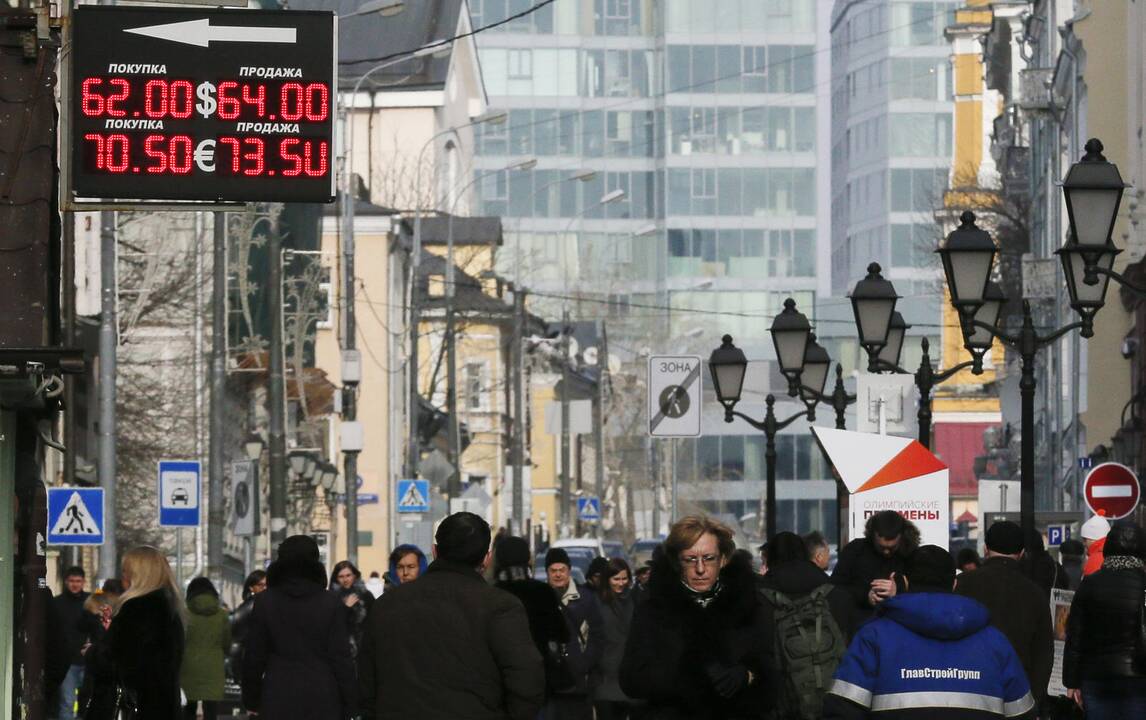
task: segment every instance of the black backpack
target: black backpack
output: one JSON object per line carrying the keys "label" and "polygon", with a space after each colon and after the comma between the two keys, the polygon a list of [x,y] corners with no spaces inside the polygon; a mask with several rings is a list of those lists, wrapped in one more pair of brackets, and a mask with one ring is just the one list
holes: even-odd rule
{"label": "black backpack", "polygon": [[825,583],[805,596],[794,599],[773,589],[761,589],[760,593],[774,609],[775,633],[776,638],[775,661],[784,679],[774,717],[786,719],[817,720],[821,717],[823,698],[847,646],[845,636],[832,616],[827,598],[834,586]]}

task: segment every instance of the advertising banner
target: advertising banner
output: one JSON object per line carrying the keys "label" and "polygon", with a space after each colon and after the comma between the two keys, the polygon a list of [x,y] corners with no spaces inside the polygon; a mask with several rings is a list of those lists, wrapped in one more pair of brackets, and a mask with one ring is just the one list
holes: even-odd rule
{"label": "advertising banner", "polygon": [[1074,591],[1058,589],[1051,589],[1050,609],[1052,620],[1054,648],[1052,672],[1048,685],[1048,696],[1066,696],[1066,690],[1062,680],[1064,651],[1067,625],[1071,605],[1074,595]]}
{"label": "advertising banner", "polygon": [[894,510],[915,524],[920,530],[921,542],[947,548],[950,541],[949,471],[946,465],[916,440],[903,437],[812,427],[814,434],[850,495],[848,518],[850,539],[862,537],[866,521],[871,515],[884,510]]}

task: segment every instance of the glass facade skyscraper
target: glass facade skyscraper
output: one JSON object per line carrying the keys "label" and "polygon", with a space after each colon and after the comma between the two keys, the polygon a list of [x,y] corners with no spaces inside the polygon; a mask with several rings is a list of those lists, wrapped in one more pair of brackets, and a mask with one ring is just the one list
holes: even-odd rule
{"label": "glass facade skyscraper", "polygon": [[[944,33],[959,2],[904,0],[870,3],[837,1],[831,25],[832,49],[832,292],[845,294],[865,274],[868,263],[878,261],[901,295],[932,299],[939,293],[939,265],[933,252],[942,233],[934,214],[943,207],[954,152],[951,49]],[[914,311],[908,321],[938,323],[939,303],[929,303],[924,314],[916,303],[901,303]]]}
{"label": "glass facade skyscraper", "polygon": [[[830,2],[819,0],[561,0],[477,37],[489,103],[509,111],[508,123],[479,129],[473,177],[481,176],[478,212],[504,216],[505,240],[500,270],[531,289],[531,307],[553,319],[566,307],[577,317],[607,317],[612,352],[637,362],[641,350],[706,355],[729,332],[753,360],[743,410],[762,417],[765,392],[783,396],[778,413],[796,409],[783,392],[767,327],[788,296],[813,318],[817,299],[829,291]],[[756,513],[763,493],[763,436],[742,424],[727,425],[711,400],[706,402],[703,438],[675,440],[672,463],[684,505],[741,517]],[[805,425],[780,438],[781,528],[834,530],[834,490]],[[530,0],[469,0],[475,27],[490,25],[529,8]],[[527,155],[539,158],[531,172],[496,172]],[[625,198],[602,205],[601,199],[619,188]],[[582,170],[597,171],[589,182],[572,178]]]}

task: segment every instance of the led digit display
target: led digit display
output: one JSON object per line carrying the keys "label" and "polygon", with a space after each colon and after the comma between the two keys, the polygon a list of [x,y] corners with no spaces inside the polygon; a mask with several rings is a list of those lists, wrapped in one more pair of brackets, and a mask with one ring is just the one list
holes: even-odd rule
{"label": "led digit display", "polygon": [[335,95],[335,19],[332,13],[308,12],[209,10],[85,6],[75,9],[73,44],[71,174],[76,197],[118,199],[330,202],[334,195],[333,122]]}

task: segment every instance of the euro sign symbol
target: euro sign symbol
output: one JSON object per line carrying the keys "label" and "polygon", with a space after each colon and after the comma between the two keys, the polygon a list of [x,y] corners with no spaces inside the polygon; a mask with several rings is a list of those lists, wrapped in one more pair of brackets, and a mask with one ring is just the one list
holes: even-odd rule
{"label": "euro sign symbol", "polygon": [[205,139],[198,144],[194,152],[194,161],[202,172],[215,172],[215,151],[216,141],[212,139]]}
{"label": "euro sign symbol", "polygon": [[217,110],[217,102],[215,98],[216,85],[206,81],[199,84],[197,88],[197,97],[200,99],[196,105],[196,110],[205,118],[209,117]]}

